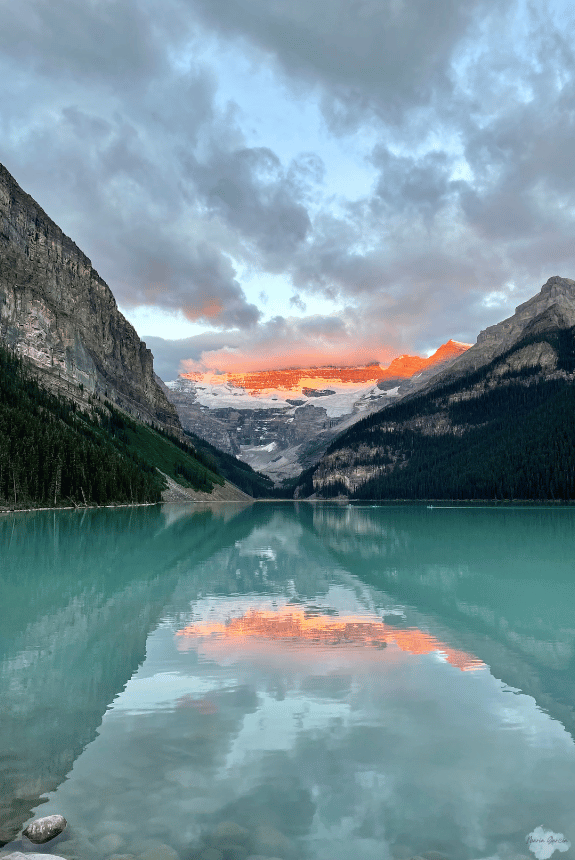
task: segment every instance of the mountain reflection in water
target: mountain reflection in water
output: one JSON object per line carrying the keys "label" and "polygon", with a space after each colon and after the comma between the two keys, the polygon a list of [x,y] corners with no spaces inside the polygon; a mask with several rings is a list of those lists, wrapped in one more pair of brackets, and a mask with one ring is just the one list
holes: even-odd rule
{"label": "mountain reflection in water", "polygon": [[575,781],[575,649],[574,608],[575,511],[568,509],[445,509],[265,503],[248,506],[168,506],[133,510],[40,512],[0,518],[0,631],[0,827],[7,843],[32,813],[63,812],[71,826],[49,849],[70,859],[102,860],[119,853],[141,858],[154,839],[176,850],[181,860],[215,845],[226,822],[247,828],[243,851],[284,860],[343,860],[353,854],[360,860],[399,860],[434,849],[455,860],[525,855],[525,836],[541,823],[574,842],[571,788]]}
{"label": "mountain reflection in water", "polygon": [[[267,650],[275,645],[281,648],[287,641],[292,646],[308,647],[312,644],[335,646],[359,645],[363,647],[383,648],[389,643],[394,643],[403,651],[413,654],[441,653],[449,663],[465,671],[480,669],[484,664],[473,656],[449,647],[430,635],[414,628],[402,630],[395,629],[379,621],[372,621],[360,616],[323,617],[317,612],[295,611],[287,607],[273,611],[252,609],[239,617],[232,617],[224,623],[195,623],[176,632],[177,637],[185,637],[188,641],[177,645],[181,651],[197,645],[198,641],[214,637],[218,640],[228,640],[232,649],[242,648],[242,642],[256,639]],[[359,660],[365,655],[362,649]]]}

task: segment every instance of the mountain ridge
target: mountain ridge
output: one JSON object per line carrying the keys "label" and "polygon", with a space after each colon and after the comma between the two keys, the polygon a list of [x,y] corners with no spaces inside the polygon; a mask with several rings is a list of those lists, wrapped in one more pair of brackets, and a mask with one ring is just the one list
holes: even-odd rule
{"label": "mountain ridge", "polygon": [[539,292],[517,307],[513,315],[494,325],[488,327],[479,333],[476,343],[454,361],[452,365],[435,378],[434,385],[438,385],[479,368],[512,347],[523,335],[527,327],[534,324],[536,319],[543,314],[549,314],[547,321],[559,328],[567,328],[575,325],[575,280],[555,275],[549,278]]}
{"label": "mountain ridge", "polygon": [[153,368],[153,355],[119,310],[110,288],[93,267],[90,260],[17,182],[4,166],[0,164],[0,505],[5,508],[72,505],[124,504],[196,498],[246,499],[247,495],[220,474],[220,460],[228,477],[237,474],[246,487],[268,489],[266,480],[215,451],[200,450],[184,434],[176,412]]}

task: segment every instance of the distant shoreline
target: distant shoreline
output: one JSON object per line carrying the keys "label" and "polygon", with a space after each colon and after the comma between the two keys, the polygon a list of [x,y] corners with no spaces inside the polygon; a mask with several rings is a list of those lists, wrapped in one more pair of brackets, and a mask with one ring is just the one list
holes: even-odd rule
{"label": "distant shoreline", "polygon": [[[487,499],[458,500],[450,499],[352,499],[344,497],[330,499],[306,498],[265,498],[249,498],[250,503],[298,503],[323,504],[327,503],[343,505],[358,503],[379,507],[397,505],[405,506],[414,505],[427,505],[432,508],[476,507],[480,506],[499,507],[519,506],[570,507],[575,506],[575,500],[555,499],[505,499],[501,500]],[[16,508],[0,507],[0,515],[26,512],[71,510],[80,511],[103,509],[146,507],[161,505],[245,504],[247,500],[209,499],[186,499],[170,501],[135,503],[123,503],[103,505],[72,505]]]}

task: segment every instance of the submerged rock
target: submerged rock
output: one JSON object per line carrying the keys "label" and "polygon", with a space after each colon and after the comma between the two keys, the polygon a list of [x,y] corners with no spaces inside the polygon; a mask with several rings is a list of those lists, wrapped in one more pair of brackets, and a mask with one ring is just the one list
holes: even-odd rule
{"label": "submerged rock", "polygon": [[432,851],[427,851],[422,853],[423,860],[449,860],[446,854],[441,852],[437,851],[430,850]]}
{"label": "submerged rock", "polygon": [[249,839],[249,831],[245,828],[232,821],[223,821],[218,825],[216,829],[212,834],[210,840],[215,846],[229,842],[236,844],[245,844]]}
{"label": "submerged rock", "polygon": [[122,837],[115,833],[108,833],[99,839],[96,845],[102,855],[118,854],[125,845],[125,841]]}
{"label": "submerged rock", "polygon": [[[245,828],[232,821],[223,821],[217,827],[209,836],[207,840],[211,848],[214,849],[223,856],[223,860],[245,860],[250,852],[248,845],[251,841],[249,831]],[[202,860],[209,860],[209,856],[204,858],[205,851],[209,849],[205,849],[200,855]],[[218,859],[214,855],[214,860]]]}
{"label": "submerged rock", "polygon": [[177,851],[170,846],[164,843],[158,843],[148,848],[142,853],[139,856],[139,860],[180,860]]}
{"label": "submerged rock", "polygon": [[56,814],[33,820],[23,831],[23,834],[32,842],[36,844],[41,844],[45,843],[61,833],[67,827],[67,820],[61,815]]}
{"label": "submerged rock", "polygon": [[210,848],[206,848],[202,850],[198,853],[193,855],[193,860],[223,860],[224,856],[223,852],[220,850],[212,847]]}
{"label": "submerged rock", "polygon": [[58,843],[58,851],[68,860],[101,860],[101,855],[89,839],[82,833],[76,831],[72,837],[63,841]]}
{"label": "submerged rock", "polygon": [[284,858],[290,856],[293,852],[293,846],[290,840],[276,828],[269,824],[262,824],[255,828],[255,845],[258,855],[269,857],[277,857]]}

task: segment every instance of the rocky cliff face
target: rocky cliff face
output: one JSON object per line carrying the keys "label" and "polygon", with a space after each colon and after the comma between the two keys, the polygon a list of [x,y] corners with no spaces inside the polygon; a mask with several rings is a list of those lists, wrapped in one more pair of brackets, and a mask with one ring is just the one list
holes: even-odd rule
{"label": "rocky cliff face", "polygon": [[153,357],[134,329],[118,310],[115,300],[108,286],[93,268],[90,261],[16,182],[6,169],[0,164],[0,340],[30,361],[43,384],[81,402],[90,394],[106,398],[140,420],[157,423],[173,429],[180,428],[177,413],[154,378]]}
{"label": "rocky cliff face", "polygon": [[543,286],[538,294],[517,307],[514,315],[480,332],[476,344],[459,357],[445,370],[432,380],[435,385],[454,380],[485,365],[512,348],[520,340],[531,334],[548,330],[552,328],[565,329],[575,325],[575,280],[553,276]]}
{"label": "rocky cliff face", "polygon": [[226,406],[211,408],[202,404],[198,399],[197,390],[188,382],[179,379],[171,388],[170,397],[178,411],[183,427],[199,436],[220,449],[241,459],[257,471],[263,472],[277,482],[295,477],[305,468],[317,461],[340,428],[345,426],[341,417],[330,417],[322,404],[307,404],[304,399],[299,403],[290,404],[281,401],[277,404],[258,407],[257,400],[253,408]]}

